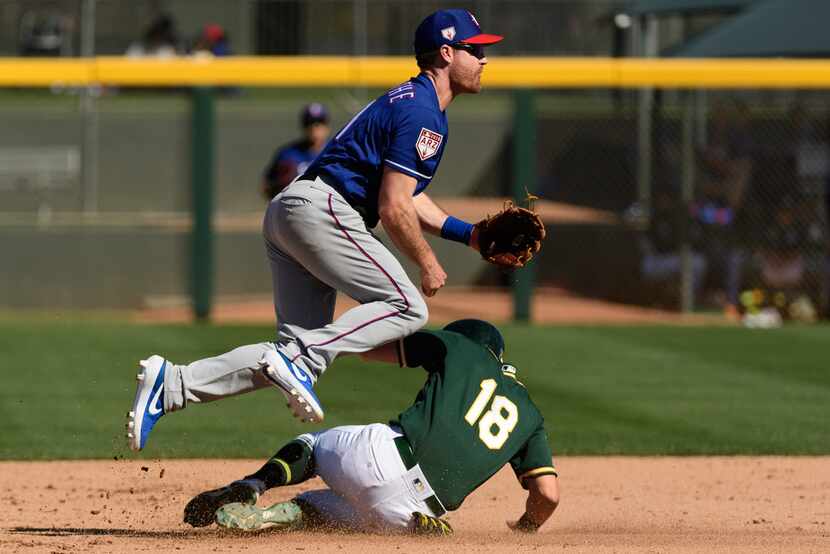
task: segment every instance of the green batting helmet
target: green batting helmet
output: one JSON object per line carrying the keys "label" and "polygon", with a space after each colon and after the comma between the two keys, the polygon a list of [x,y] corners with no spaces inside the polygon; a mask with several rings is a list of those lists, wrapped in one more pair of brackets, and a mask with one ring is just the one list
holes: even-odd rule
{"label": "green batting helmet", "polygon": [[503,336],[495,326],[485,321],[476,319],[461,319],[453,322],[445,326],[444,330],[461,334],[473,341],[489,349],[501,362],[505,347]]}

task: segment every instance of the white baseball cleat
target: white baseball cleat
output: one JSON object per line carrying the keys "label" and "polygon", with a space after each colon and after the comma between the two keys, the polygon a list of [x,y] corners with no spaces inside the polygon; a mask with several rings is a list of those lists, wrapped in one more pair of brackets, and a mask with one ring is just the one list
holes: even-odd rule
{"label": "white baseball cleat", "polygon": [[155,424],[164,414],[164,378],[167,361],[159,355],[152,355],[148,359],[140,361],[140,368],[137,378],[137,388],[132,410],[128,413],[127,434],[130,448],[135,451],[141,450],[145,445],[147,438]]}
{"label": "white baseball cleat", "polygon": [[298,527],[303,524],[303,512],[295,502],[288,501],[274,504],[267,508],[259,508],[253,504],[237,503],[231,503],[223,505],[216,511],[215,516],[216,523],[223,528],[251,531],[275,527],[282,529],[290,529]]}
{"label": "white baseball cleat", "polygon": [[312,377],[294,364],[283,354],[276,350],[269,350],[264,356],[261,362],[263,372],[266,377],[281,390],[294,416],[305,422],[314,423],[321,422],[324,418],[324,413],[320,402],[314,391]]}

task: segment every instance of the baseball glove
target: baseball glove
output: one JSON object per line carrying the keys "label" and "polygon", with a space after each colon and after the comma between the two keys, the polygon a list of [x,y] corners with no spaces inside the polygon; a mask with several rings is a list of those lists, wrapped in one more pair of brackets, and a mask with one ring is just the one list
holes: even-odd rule
{"label": "baseball glove", "polygon": [[502,211],[493,216],[489,216],[475,224],[478,234],[478,242],[479,250],[483,258],[489,262],[504,268],[520,268],[526,265],[540,249],[546,234],[544,225],[538,214],[530,209],[519,207],[512,202],[507,201]]}

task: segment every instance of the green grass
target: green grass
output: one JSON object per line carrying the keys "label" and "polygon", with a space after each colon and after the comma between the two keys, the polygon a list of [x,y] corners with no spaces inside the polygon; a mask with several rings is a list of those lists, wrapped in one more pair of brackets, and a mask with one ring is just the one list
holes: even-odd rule
{"label": "green grass", "polygon": [[[548,327],[504,326],[509,356],[544,414],[555,454],[830,454],[830,366],[827,362],[830,326],[792,327],[768,331],[731,328],[647,327]],[[115,317],[93,321],[0,317],[0,459],[100,458],[131,455],[123,438],[124,415],[133,399],[136,360],[157,351],[180,363],[271,337],[272,326],[231,326],[137,325],[124,323]],[[269,455],[287,439],[311,427],[294,422],[276,391],[264,391],[190,408],[161,420],[142,457],[261,457]],[[327,411],[327,425],[386,421],[408,405],[425,377],[419,372],[345,358],[337,362],[321,380],[318,390]]]}

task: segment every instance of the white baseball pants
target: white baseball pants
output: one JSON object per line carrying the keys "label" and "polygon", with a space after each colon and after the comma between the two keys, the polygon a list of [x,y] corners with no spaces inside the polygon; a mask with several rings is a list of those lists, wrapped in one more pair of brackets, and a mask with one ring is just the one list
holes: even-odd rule
{"label": "white baseball pants", "polygon": [[418,465],[409,470],[405,468],[394,442],[401,434],[399,430],[384,424],[373,424],[362,426],[343,426],[312,434],[315,471],[330,488],[302,493],[298,497],[310,504],[334,525],[365,531],[386,532],[403,532],[410,529],[413,511],[437,517],[423,500],[435,495]]}

